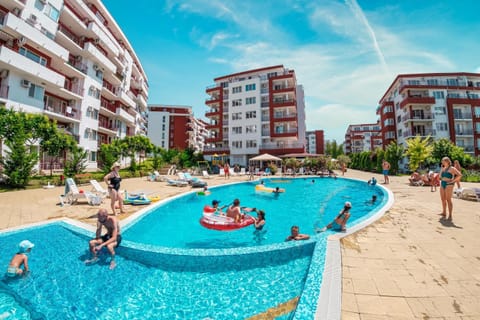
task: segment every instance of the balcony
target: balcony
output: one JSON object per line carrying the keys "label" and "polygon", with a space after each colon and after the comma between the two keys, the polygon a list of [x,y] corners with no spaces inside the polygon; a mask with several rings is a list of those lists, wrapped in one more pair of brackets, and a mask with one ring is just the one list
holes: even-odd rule
{"label": "balcony", "polygon": [[206,105],[219,104],[221,101],[219,97],[212,97],[207,99],[206,98],[205,103]]}
{"label": "balcony", "polygon": [[218,117],[220,114],[220,110],[218,109],[214,110],[216,109],[211,110],[206,112],[205,113],[205,117],[209,118],[210,117],[217,115]]}
{"label": "balcony", "polygon": [[84,45],[84,50],[87,54],[88,58],[89,58],[101,64],[104,68],[108,70],[109,72],[114,73],[116,72],[116,67],[106,56],[102,51],[97,48],[94,44],[90,42],[86,42]]}
{"label": "balcony", "polygon": [[98,131],[104,133],[111,135],[116,135],[117,132],[119,128],[114,126],[113,124],[110,124],[106,121],[99,121],[98,126]]}
{"label": "balcony", "polygon": [[296,120],[297,118],[297,113],[285,112],[275,112],[273,118],[274,121],[279,121],[283,120],[287,121],[292,120]]}
{"label": "balcony", "polygon": [[214,85],[208,86],[206,89],[206,93],[210,93],[216,91],[222,92],[221,91],[222,89],[223,88],[215,84]]}
{"label": "balcony", "polygon": [[417,121],[433,121],[434,115],[431,113],[425,113],[423,114],[418,115],[414,114],[408,114],[403,116],[402,118],[402,122]]}
{"label": "balcony", "polygon": [[272,92],[294,92],[296,87],[288,85],[273,85],[272,90]]}
{"label": "balcony", "polygon": [[261,144],[259,147],[259,153],[268,153],[274,155],[280,155],[292,153],[303,153],[305,152],[305,148],[304,144],[300,143],[296,143],[284,144],[280,146],[276,144],[272,143],[274,144]]}
{"label": "balcony", "polygon": [[435,98],[433,97],[417,95],[407,96],[400,104],[401,109],[402,108],[408,105],[424,105],[429,106],[435,104]]}
{"label": "balcony", "polygon": [[229,147],[205,147],[203,152],[205,155],[222,154],[230,154],[230,150]]}
{"label": "balcony", "polygon": [[135,118],[125,110],[123,108],[119,107],[117,107],[116,112],[117,115],[121,118],[128,123],[133,124],[135,123]]}
{"label": "balcony", "polygon": [[454,120],[472,120],[472,113],[468,112],[454,112],[453,115]]}
{"label": "balcony", "polygon": [[468,136],[473,136],[474,132],[473,129],[464,129],[460,130],[455,129],[455,134],[457,137]]}
{"label": "balcony", "polygon": [[418,136],[425,137],[430,136],[434,136],[436,135],[436,131],[432,129],[426,129],[424,130],[407,130],[403,132],[403,137],[405,138],[409,138]]}
{"label": "balcony", "polygon": [[59,88],[63,88],[65,81],[65,77],[50,69],[28,58],[5,46],[0,46],[0,62],[8,65],[20,73],[26,74],[37,79],[41,79],[42,82],[47,82],[50,84]]}
{"label": "balcony", "polygon": [[295,106],[296,104],[296,99],[277,98],[276,98],[274,98],[272,103],[272,107],[280,107],[291,106]]}
{"label": "balcony", "polygon": [[57,120],[65,121],[69,119],[76,120],[80,121],[81,117],[81,112],[72,106],[68,106],[62,101],[48,96],[48,100],[44,107],[44,113],[48,115],[52,118],[59,119]]}
{"label": "balcony", "polygon": [[98,26],[96,22],[92,21],[88,24],[87,29],[90,30],[92,34],[93,32],[93,37],[97,39],[102,42],[115,57],[119,54],[119,50],[113,42],[111,41],[109,36]]}

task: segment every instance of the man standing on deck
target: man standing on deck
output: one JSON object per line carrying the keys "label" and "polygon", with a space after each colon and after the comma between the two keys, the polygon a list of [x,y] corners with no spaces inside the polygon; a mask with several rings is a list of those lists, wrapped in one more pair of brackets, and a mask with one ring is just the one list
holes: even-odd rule
{"label": "man standing on deck", "polygon": [[384,184],[388,184],[389,182],[389,172],[391,165],[390,167],[390,163],[385,160],[383,160],[382,163],[382,167],[384,178]]}

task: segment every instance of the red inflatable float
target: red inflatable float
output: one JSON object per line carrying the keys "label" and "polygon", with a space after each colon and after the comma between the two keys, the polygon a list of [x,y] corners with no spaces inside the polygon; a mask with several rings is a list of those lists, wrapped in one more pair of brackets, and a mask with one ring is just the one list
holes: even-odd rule
{"label": "red inflatable float", "polygon": [[202,219],[200,219],[200,223],[203,227],[214,230],[223,231],[230,231],[246,227],[254,223],[254,218],[248,215],[244,215],[244,217],[241,222],[235,223],[233,218],[223,215],[219,215],[215,214],[216,209],[207,205],[204,207]]}

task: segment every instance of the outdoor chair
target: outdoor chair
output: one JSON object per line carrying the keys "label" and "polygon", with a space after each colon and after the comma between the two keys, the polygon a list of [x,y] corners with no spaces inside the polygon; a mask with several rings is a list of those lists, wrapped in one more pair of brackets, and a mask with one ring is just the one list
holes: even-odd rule
{"label": "outdoor chair", "polygon": [[92,193],[87,191],[79,190],[75,182],[72,178],[67,178],[66,181],[65,192],[63,197],[65,198],[67,203],[71,205],[76,203],[80,200],[86,200],[88,204],[93,205],[100,205],[102,202],[102,198]]}
{"label": "outdoor chair", "polygon": [[106,198],[109,194],[107,190],[102,187],[97,180],[90,180],[90,183],[92,186],[93,187],[92,192],[102,197],[102,198]]}

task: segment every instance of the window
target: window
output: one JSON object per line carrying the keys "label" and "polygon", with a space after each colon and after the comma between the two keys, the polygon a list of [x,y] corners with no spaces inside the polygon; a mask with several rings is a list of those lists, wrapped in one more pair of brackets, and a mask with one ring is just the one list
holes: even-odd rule
{"label": "window", "polygon": [[246,128],[246,133],[256,133],[257,129],[256,130],[256,125],[247,125]]}
{"label": "window", "polygon": [[400,104],[398,101],[395,105],[395,109],[398,110],[400,109]]}
{"label": "window", "polygon": [[393,107],[391,106],[386,106],[383,110],[383,114],[385,114],[389,112],[393,112]]}
{"label": "window", "polygon": [[246,119],[251,119],[256,118],[256,111],[248,111],[250,112],[246,112]]}
{"label": "window", "polygon": [[28,96],[33,98],[37,100],[43,100],[44,94],[44,88],[40,86],[34,84],[30,84],[28,95]]}
{"label": "window", "polygon": [[257,146],[257,141],[255,140],[247,140],[246,143],[246,148],[256,148]]}
{"label": "window", "polygon": [[97,152],[93,151],[91,151],[89,155],[89,161],[94,162],[96,162],[97,158]]}
{"label": "window", "polygon": [[427,85],[435,86],[438,85],[438,79],[427,79]]}
{"label": "window", "polygon": [[232,93],[241,93],[242,91],[242,87],[240,86],[236,86],[238,87],[233,87],[232,89]]}
{"label": "window", "polygon": [[277,75],[277,72],[273,72],[271,73],[267,73],[267,77],[269,78],[278,76]]}
{"label": "window", "polygon": [[475,105],[474,110],[475,117],[478,117],[476,118],[480,117],[480,106],[476,106]]}
{"label": "window", "polygon": [[44,57],[42,57],[35,53],[23,47],[20,47],[18,52],[22,55],[35,62],[40,64],[46,67],[47,61]]}
{"label": "window", "polygon": [[406,82],[410,85],[420,85],[420,80],[409,80]]}
{"label": "window", "polygon": [[163,116],[162,118],[162,122],[165,123],[166,121],[166,116]]}
{"label": "window", "polygon": [[398,131],[398,135],[399,137],[402,136],[402,129],[399,129]]}
{"label": "window", "polygon": [[100,90],[94,87],[95,86],[90,86],[89,90],[88,91],[88,95],[93,97],[97,99],[100,99]]}
{"label": "window", "polygon": [[442,91],[435,91],[434,90],[433,95],[436,99],[444,99],[444,92]]}
{"label": "window", "polygon": [[458,79],[454,79],[450,78],[452,79],[447,79],[447,86],[458,86],[459,82],[458,84]]}
{"label": "window", "polygon": [[256,90],[256,84],[247,84],[245,87],[245,91],[252,91]]}
{"label": "window", "polygon": [[241,134],[242,132],[242,127],[232,127],[232,133],[235,134]]}
{"label": "window", "polygon": [[166,124],[162,124],[162,131],[165,131],[166,126],[164,125]]}
{"label": "window", "polygon": [[239,113],[233,113],[232,116],[232,120],[241,120],[242,118],[242,114],[241,112]]}
{"label": "window", "polygon": [[434,113],[437,114],[446,114],[446,108],[444,107],[440,107],[436,106],[434,109]]}
{"label": "window", "polygon": [[242,99],[235,99],[237,100],[232,100],[232,107],[241,106],[242,106]]}
{"label": "window", "polygon": [[99,69],[95,71],[95,75],[98,79],[103,80],[103,71]]}
{"label": "window", "polygon": [[257,103],[256,102],[256,97],[249,97],[245,99],[246,103],[246,105],[253,104]]}
{"label": "window", "polygon": [[53,21],[58,22],[59,16],[59,10],[54,7],[50,4],[49,3],[47,7],[46,5],[45,13],[48,17],[52,19]]}
{"label": "window", "polygon": [[385,119],[384,124],[385,126],[394,125],[394,120],[392,119]]}
{"label": "window", "polygon": [[447,123],[436,123],[436,129],[439,131],[447,131],[448,129]]}
{"label": "window", "polygon": [[242,141],[232,141],[232,148],[237,149],[243,148],[242,147]]}

